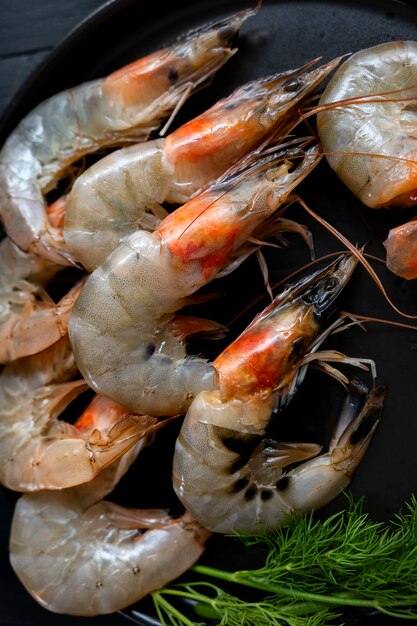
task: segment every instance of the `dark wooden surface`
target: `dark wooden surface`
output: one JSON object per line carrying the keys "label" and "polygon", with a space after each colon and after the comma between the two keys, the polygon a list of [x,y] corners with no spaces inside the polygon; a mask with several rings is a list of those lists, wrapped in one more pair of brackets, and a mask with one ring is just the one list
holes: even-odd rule
{"label": "dark wooden surface", "polygon": [[104,4],[106,0],[67,0],[60,2],[53,0],[16,0],[12,3],[8,0],[0,0],[0,117],[2,116],[9,102],[29,75],[46,55],[83,19]]}

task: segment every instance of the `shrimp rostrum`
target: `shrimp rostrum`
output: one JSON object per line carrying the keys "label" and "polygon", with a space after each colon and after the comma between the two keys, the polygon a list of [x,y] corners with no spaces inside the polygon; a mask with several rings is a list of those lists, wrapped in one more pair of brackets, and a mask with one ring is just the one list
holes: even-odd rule
{"label": "shrimp rostrum", "polygon": [[18,360],[6,366],[0,376],[0,482],[8,488],[19,491],[37,491],[43,489],[59,489],[90,481],[102,470],[126,452],[140,439],[157,427],[155,419],[143,416],[132,416],[124,408],[118,411],[119,420],[110,427],[103,430],[95,429],[88,435],[71,424],[56,418],[79,393],[87,388],[85,382],[79,379],[73,380],[77,372],[67,335],[51,347],[41,353]]}
{"label": "shrimp rostrum", "polygon": [[[10,542],[10,558],[12,566],[22,583],[37,602],[50,611],[67,614],[88,616],[114,612],[134,603],[152,591],[165,585],[191,567],[204,551],[205,543],[211,533],[205,529],[186,512],[181,518],[173,518],[164,510],[145,510],[128,508],[102,499],[113,489],[147,442],[144,437],[117,461],[100,473],[92,482],[68,489],[23,495],[17,502],[12,523]],[[120,409],[112,401],[99,396],[74,425],[88,437],[96,429],[103,430],[118,421]]]}
{"label": "shrimp rostrum", "polygon": [[242,171],[232,173],[169,215],[154,232],[139,231],[127,237],[105,262],[90,275],[76,303],[69,325],[69,332],[77,364],[87,383],[99,393],[104,393],[131,410],[150,415],[172,415],[185,411],[196,394],[203,389],[212,388],[214,371],[210,363],[201,358],[187,356],[183,338],[197,332],[219,331],[219,326],[210,321],[174,315],[196,291],[213,279],[231,271],[257,247],[248,240],[253,236],[262,237],[262,226],[285,201],[296,186],[314,167],[320,159],[317,146],[275,152]]}
{"label": "shrimp rostrum", "polygon": [[247,83],[194,119],[188,122],[167,136],[118,150],[97,162],[77,179],[69,196],[64,235],[67,245],[76,258],[87,270],[92,271],[115,249],[122,239],[139,229],[153,230],[167,214],[161,203],[184,204],[203,188],[225,173],[229,168],[273,137],[276,144],[299,119],[297,107],[339,63],[339,58],[309,71],[316,59],[299,68],[261,78]]}
{"label": "shrimp rostrum", "polygon": [[301,373],[308,353],[319,361],[331,358],[331,351],[318,352],[317,347],[328,332],[321,330],[335,299],[349,279],[356,262],[352,257],[344,256],[323,270],[311,275],[282,294],[257,317],[249,326],[213,363],[216,373],[215,389],[202,391],[192,403],[184,421],[176,445],[173,467],[173,482],[175,491],[186,508],[206,527],[215,532],[228,533],[239,531],[254,533],[281,525],[289,513],[310,511],[326,504],[346,488],[366,450],[379,420],[383,401],[383,388],[375,388],[368,394],[365,386],[357,381],[352,383],[327,453],[320,454],[320,446],[308,443],[281,442],[270,438],[267,429],[272,413],[280,404],[280,397],[290,398],[302,378]]}
{"label": "shrimp rostrum", "polygon": [[245,10],[218,22],[196,29],[171,46],[132,63],[106,77],[77,86],[60,93],[40,104],[23,119],[7,140],[0,154],[0,215],[8,234],[19,247],[63,264],[70,264],[75,261],[63,242],[60,232],[53,228],[47,217],[44,195],[54,188],[69,166],[80,157],[105,146],[113,146],[146,139],[186,98],[190,93],[208,81],[212,74],[227,61],[234,52],[228,45],[247,17],[254,14],[255,10]]}

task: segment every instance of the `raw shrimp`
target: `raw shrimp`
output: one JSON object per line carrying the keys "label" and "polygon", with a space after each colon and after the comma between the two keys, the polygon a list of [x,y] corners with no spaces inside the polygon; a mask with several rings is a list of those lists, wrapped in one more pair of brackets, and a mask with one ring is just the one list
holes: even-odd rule
{"label": "raw shrimp", "polygon": [[[12,523],[10,542],[10,558],[13,569],[30,594],[44,607],[54,612],[89,616],[117,611],[139,600],[150,592],[163,586],[192,566],[203,552],[205,542],[211,534],[187,514],[179,519],[173,519],[164,510],[142,510],[127,508],[102,500],[112,490],[145,443],[144,438],[118,460],[95,478],[93,482],[57,492],[25,494],[17,503]],[[106,406],[113,403],[99,396],[100,410],[98,416],[96,406],[90,407],[89,413],[76,422],[75,427],[81,426],[85,436],[92,435],[92,428],[102,429],[116,422],[113,415],[108,416]],[[143,534],[138,531],[143,528],[149,529]],[[91,413],[94,420],[90,425]]]}
{"label": "raw shrimp", "polygon": [[104,263],[89,276],[74,308],[68,329],[78,367],[90,386],[132,410],[151,415],[171,415],[185,411],[196,394],[203,389],[212,388],[214,369],[205,359],[187,356],[183,339],[193,333],[219,330],[219,326],[205,320],[175,316],[175,312],[184,306],[191,295],[214,278],[232,271],[255,247],[247,239],[259,236],[262,225],[286,199],[290,193],[320,160],[317,145],[304,150],[300,148],[273,154],[262,159],[243,171],[231,174],[169,215],[153,233],[139,231],[126,238]]}
{"label": "raw shrimp", "polygon": [[140,416],[121,416],[120,421],[107,431],[96,430],[87,438],[71,424],[58,420],[57,416],[86,386],[83,380],[71,380],[77,372],[67,336],[42,353],[13,362],[5,367],[0,376],[0,482],[7,487],[19,491],[35,491],[43,489],[59,489],[92,480],[99,472],[128,450],[153,427],[156,420]]}
{"label": "raw shrimp", "polygon": [[411,206],[417,202],[417,156],[416,109],[417,87],[417,41],[396,41],[382,44],[358,52],[350,57],[335,73],[320,99],[319,110],[322,105],[324,109],[316,115],[319,135],[330,166],[355,195],[366,205],[373,208]]}
{"label": "raw shrimp", "polygon": [[[5,237],[0,244],[0,363],[6,363],[44,350],[67,333],[68,319],[82,283],[75,284],[57,305],[44,290],[45,285],[61,270],[61,266],[29,252],[24,252],[14,244],[10,238]],[[66,198],[61,198],[48,207],[48,214],[56,227],[60,227]]]}
{"label": "raw shrimp", "polygon": [[415,218],[408,222],[390,230],[388,237],[385,243],[387,258],[387,266],[389,270],[399,276],[409,280],[417,278],[417,219]]}
{"label": "raw shrimp", "polygon": [[238,31],[244,21],[257,11],[249,9],[193,31],[171,46],[132,63],[105,78],[86,83],[55,95],[39,105],[23,119],[7,140],[0,154],[0,214],[8,234],[19,247],[64,265],[72,264],[74,260],[65,245],[60,232],[55,230],[48,221],[44,195],[53,188],[71,164],[84,154],[92,152],[103,146],[113,146],[146,139],[195,89],[201,87],[236,52],[229,47],[230,41]]}
{"label": "raw shrimp", "polygon": [[215,532],[228,533],[239,530],[251,533],[281,525],[288,514],[296,511],[305,512],[324,505],[346,488],[354,471],[366,450],[379,419],[383,394],[381,389],[373,390],[367,398],[362,385],[355,384],[350,392],[328,452],[319,456],[320,447],[315,444],[277,442],[267,438],[266,429],[282,395],[291,395],[301,380],[302,365],[310,358],[331,360],[331,351],[305,356],[323,340],[319,333],[335,299],[347,282],[356,264],[356,258],[344,256],[323,270],[315,273],[288,289],[261,313],[249,326],[213,363],[216,373],[215,389],[202,391],[191,404],[176,444],[173,467],[173,482],[175,491],[186,508],[206,527]]}
{"label": "raw shrimp", "polygon": [[164,139],[157,139],[119,150],[99,161],[77,179],[69,196],[64,233],[65,241],[76,258],[90,271],[102,263],[111,251],[115,249],[122,239],[139,229],[153,230],[167,213],[160,203],[185,203],[203,187],[212,182],[234,164],[272,136],[284,136],[298,115],[295,107],[340,63],[338,59],[309,72],[305,71],[316,61],[309,63],[300,68],[253,81],[243,86],[196,118],[182,126]]}

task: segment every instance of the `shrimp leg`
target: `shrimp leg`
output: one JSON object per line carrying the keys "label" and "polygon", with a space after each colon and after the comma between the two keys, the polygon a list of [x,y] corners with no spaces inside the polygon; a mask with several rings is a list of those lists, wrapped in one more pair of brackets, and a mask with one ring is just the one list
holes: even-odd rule
{"label": "shrimp leg", "polygon": [[[55,303],[46,292],[44,288],[63,267],[32,253],[21,250],[9,237],[5,237],[0,243],[0,363],[6,363],[41,351],[47,348],[67,333],[68,319],[82,283],[75,284],[59,303]],[[48,216],[55,228],[61,228],[66,205],[66,198],[65,195],[47,207]]]}

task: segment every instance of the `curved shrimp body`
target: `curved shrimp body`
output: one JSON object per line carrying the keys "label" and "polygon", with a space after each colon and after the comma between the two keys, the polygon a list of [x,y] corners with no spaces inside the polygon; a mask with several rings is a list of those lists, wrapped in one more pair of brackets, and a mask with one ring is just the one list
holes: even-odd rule
{"label": "curved shrimp body", "polygon": [[326,77],[340,60],[336,60],[309,72],[305,71],[314,61],[300,68],[253,81],[240,88],[198,117],[182,126],[164,139],[158,139],[119,150],[99,161],[78,178],[70,194],[65,222],[65,241],[75,257],[90,271],[100,265],[122,239],[140,228],[153,230],[166,213],[160,204],[164,202],[183,204],[201,189],[215,180],[234,164],[273,135],[284,136],[296,117],[295,107]]}
{"label": "curved shrimp body", "polygon": [[[10,542],[10,560],[16,574],[32,596],[44,607],[54,612],[78,615],[94,615],[113,612],[130,605],[151,591],[164,585],[181,574],[197,560],[203,551],[205,541],[211,533],[203,528],[187,514],[178,520],[171,519],[163,510],[140,510],[130,509],[102,500],[115,486],[147,442],[146,437],[139,441],[117,461],[100,473],[92,482],[57,492],[44,492],[23,495],[17,503],[12,524]],[[102,430],[118,423],[123,409],[105,397],[97,396],[76,423],[75,427],[86,436],[91,436],[96,428]],[[140,531],[143,527],[148,529],[142,536]]]}
{"label": "curved shrimp body", "polygon": [[86,153],[94,152],[101,146],[112,146],[145,139],[184,101],[189,94],[209,79],[235,52],[229,48],[229,43],[244,21],[256,11],[246,10],[220,21],[193,31],[172,46],[139,60],[104,78],[81,85],[60,93],[39,105],[23,119],[7,140],[0,154],[0,214],[8,234],[22,249],[31,251],[62,264],[71,264],[73,260],[60,235],[51,225],[47,219],[44,195],[53,188],[70,164]]}
{"label": "curved shrimp body", "polygon": [[372,392],[365,404],[352,399],[358,392],[352,391],[328,453],[317,457],[321,448],[314,444],[283,443],[266,438],[266,430],[280,393],[294,385],[304,356],[317,336],[334,300],[349,279],[357,261],[343,256],[340,260],[292,288],[271,304],[213,363],[217,376],[216,389],[202,391],[192,403],[184,421],[176,445],[173,467],[173,482],[175,491],[186,508],[205,526],[215,532],[227,533],[239,530],[253,533],[267,527],[271,529],[281,524],[288,513],[295,511],[307,511],[326,504],[346,487],[354,470],[363,456],[379,418],[382,391]]}
{"label": "curved shrimp body", "polygon": [[[77,497],[77,488],[56,493],[25,494],[17,503],[12,524],[10,543],[10,558],[13,569],[29,592],[42,606],[53,612],[89,616],[114,612],[130,605],[176,578],[192,566],[203,553],[205,541],[211,534],[187,514],[179,519],[172,519],[163,511],[149,511],[124,508],[107,501],[81,505]],[[142,535],[140,528],[149,528]]]}
{"label": "curved shrimp body", "polygon": [[329,163],[341,179],[362,202],[371,208],[388,207],[406,207],[416,203],[417,193],[417,148],[415,100],[417,93],[417,41],[397,41],[382,44],[356,53],[340,66],[330,81],[321,98],[319,106],[324,105],[325,109],[317,114],[317,124],[320,138]]}
{"label": "curved shrimp body", "polygon": [[0,450],[1,454],[0,469],[0,482],[7,487],[19,491],[36,491],[42,489],[57,489],[75,485],[92,480],[100,471],[127,451],[153,428],[155,419],[129,415],[124,409],[120,409],[120,419],[113,426],[102,431],[95,429],[89,437],[71,424],[58,420],[57,416],[86,386],[83,380],[70,380],[77,373],[67,337],[55,343],[52,347],[37,355],[21,359],[5,367],[0,377]]}
{"label": "curved shrimp body", "polygon": [[408,280],[417,278],[417,221],[415,218],[408,222],[390,230],[388,237],[384,244],[386,248],[386,254],[387,268],[395,274]]}
{"label": "curved shrimp body", "polygon": [[[189,296],[220,274],[229,272],[254,249],[246,241],[285,200],[291,191],[318,162],[317,146],[306,151],[286,152],[266,158],[243,172],[233,174],[196,197],[168,216],[154,233],[139,231],[128,237],[89,277],[74,308],[68,329],[78,366],[89,385],[100,393],[104,393],[132,410],[151,415],[172,415],[186,410],[195,394],[213,386],[213,367],[203,359],[187,357],[183,339],[189,334],[220,329],[212,322],[191,318],[175,317],[173,313],[185,305]],[[290,157],[294,157],[295,168],[292,172]]]}

